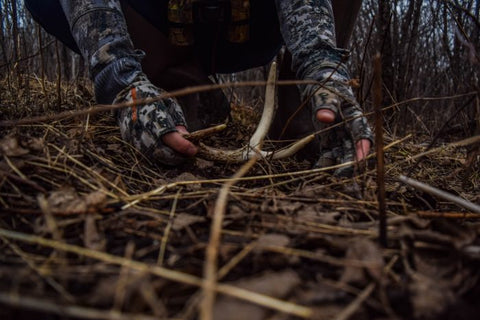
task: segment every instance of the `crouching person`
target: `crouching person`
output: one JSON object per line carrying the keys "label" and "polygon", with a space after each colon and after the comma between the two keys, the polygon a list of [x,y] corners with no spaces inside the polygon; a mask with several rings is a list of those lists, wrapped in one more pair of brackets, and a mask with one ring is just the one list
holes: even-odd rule
{"label": "crouching person", "polygon": [[[209,75],[235,72],[267,64],[274,58],[284,44],[291,54],[293,71],[298,79],[321,81],[323,86],[304,85],[298,87],[301,100],[309,99],[308,118],[298,125],[311,131],[320,129],[324,125],[350,118],[355,118],[329,137],[328,143],[321,143],[319,150],[312,150],[321,158],[316,165],[322,165],[324,159],[330,157],[340,162],[356,159],[361,161],[370,152],[372,133],[348,84],[350,78],[344,62],[346,51],[337,47],[333,6],[329,0],[134,0],[26,0],[26,4],[35,19],[47,30],[85,58],[89,65],[90,76],[94,84],[97,103],[112,104],[157,96],[166,90],[173,90],[188,86],[209,83]],[[196,154],[198,148],[182,136],[188,129],[195,130],[223,120],[229,115],[229,103],[220,91],[198,94],[181,99],[166,99],[149,104],[120,110],[116,114],[122,137],[143,153],[164,164],[175,165]],[[355,14],[361,0],[349,1],[345,9],[353,11],[348,21],[343,21],[342,44],[346,44]],[[288,111],[280,107],[277,113],[287,115]],[[343,0],[334,0],[333,5],[346,2]]]}

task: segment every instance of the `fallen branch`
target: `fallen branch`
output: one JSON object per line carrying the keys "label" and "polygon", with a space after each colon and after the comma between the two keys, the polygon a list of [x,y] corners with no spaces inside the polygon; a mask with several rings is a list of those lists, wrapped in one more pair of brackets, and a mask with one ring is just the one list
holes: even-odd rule
{"label": "fallen branch", "polygon": [[64,316],[84,319],[107,320],[152,320],[159,319],[156,317],[138,314],[131,314],[113,310],[102,310],[73,305],[63,305],[57,301],[52,301],[45,299],[41,299],[15,294],[0,293],[0,303],[14,307],[25,308],[55,314],[60,316]]}
{"label": "fallen branch", "polygon": [[477,213],[480,213],[480,206],[473,203],[469,201],[434,187],[418,181],[414,179],[406,177],[402,175],[399,178],[400,181],[422,191],[426,192],[443,199],[454,203],[460,206]]}
{"label": "fallen branch", "polygon": [[251,167],[255,164],[258,159],[257,157],[253,157],[252,159],[243,165],[237,173],[227,182],[222,186],[215,204],[214,213],[211,226],[211,230],[209,242],[206,251],[206,260],[204,268],[203,301],[200,306],[201,320],[209,320],[213,319],[213,310],[215,299],[215,289],[218,284],[217,281],[217,269],[218,253],[223,222],[228,202],[228,196],[230,189],[238,180],[240,178],[246,174]]}
{"label": "fallen branch", "polygon": [[415,212],[419,217],[424,218],[437,218],[456,219],[480,219],[480,214],[476,213],[458,212],[440,212],[422,211],[419,211]]}

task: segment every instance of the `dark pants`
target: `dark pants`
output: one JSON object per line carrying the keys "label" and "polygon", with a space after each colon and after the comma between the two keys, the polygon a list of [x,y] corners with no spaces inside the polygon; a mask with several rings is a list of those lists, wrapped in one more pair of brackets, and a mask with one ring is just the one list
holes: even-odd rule
{"label": "dark pants", "polygon": [[[193,45],[195,54],[207,72],[230,73],[264,65],[271,61],[283,43],[280,31],[274,0],[257,0],[251,2],[250,41],[242,44],[231,43],[224,39],[217,39],[217,41],[199,41]],[[26,6],[34,18],[46,31],[54,36],[75,52],[80,52],[75,41],[72,36],[69,25],[58,0],[25,0]],[[167,10],[167,0],[124,0],[136,11],[164,34],[168,33]]]}

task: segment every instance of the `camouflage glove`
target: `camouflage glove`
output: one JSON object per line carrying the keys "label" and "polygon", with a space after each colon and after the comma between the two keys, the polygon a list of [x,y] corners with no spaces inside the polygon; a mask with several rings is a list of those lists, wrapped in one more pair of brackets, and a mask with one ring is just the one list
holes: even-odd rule
{"label": "camouflage glove", "polygon": [[[121,109],[115,113],[123,139],[131,144],[145,155],[163,164],[170,165],[177,165],[185,161],[186,157],[166,146],[162,141],[161,137],[168,133],[177,131],[176,126],[186,126],[183,112],[176,99],[168,98],[163,100],[143,105],[134,106]],[[115,104],[135,101],[147,98],[154,98],[165,91],[154,86],[143,73],[140,73],[130,85],[118,94],[113,103]]]}
{"label": "camouflage glove", "polygon": [[[349,99],[350,95],[342,95],[342,93],[329,88],[322,88],[317,91],[312,99],[312,110],[314,126],[317,131],[324,129],[329,126],[347,120],[345,125],[334,128],[320,135],[320,159],[316,162],[315,167],[325,167],[344,163],[355,160],[356,148],[356,143],[363,139],[369,140],[372,147],[373,145],[373,135],[368,123],[359,105],[355,100]],[[334,123],[329,124],[318,121],[316,117],[317,112],[323,109],[331,110],[336,115]],[[353,176],[353,166],[352,166],[337,169],[334,174],[338,176]]]}

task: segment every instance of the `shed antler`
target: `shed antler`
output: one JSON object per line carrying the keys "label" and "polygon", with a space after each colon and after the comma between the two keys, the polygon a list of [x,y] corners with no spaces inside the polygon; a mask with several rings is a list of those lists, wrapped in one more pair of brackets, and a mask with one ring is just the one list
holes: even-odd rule
{"label": "shed antler", "polygon": [[268,81],[266,87],[264,109],[259,123],[248,144],[241,148],[234,150],[224,150],[207,146],[200,142],[199,145],[200,147],[198,155],[209,160],[225,162],[237,163],[246,161],[256,155],[260,156],[261,158],[278,159],[289,157],[300,150],[314,139],[314,134],[310,135],[294,143],[286,148],[276,151],[261,151],[264,139],[268,132],[275,114],[276,108],[275,99],[276,77],[276,63],[273,62],[269,72]]}

